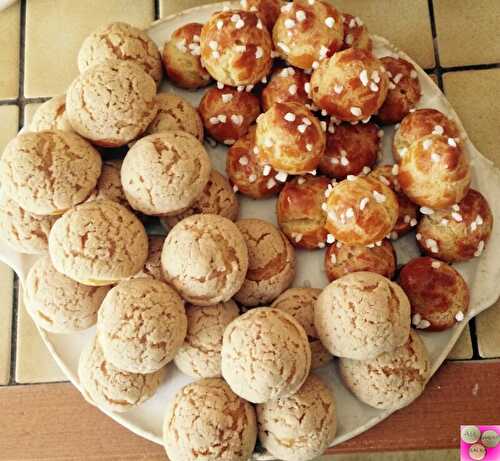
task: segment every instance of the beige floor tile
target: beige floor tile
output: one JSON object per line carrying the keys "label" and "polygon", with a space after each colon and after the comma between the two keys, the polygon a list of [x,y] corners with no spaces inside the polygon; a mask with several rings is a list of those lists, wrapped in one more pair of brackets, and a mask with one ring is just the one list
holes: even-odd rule
{"label": "beige floor tile", "polygon": [[0,264],[0,292],[2,295],[0,299],[0,385],[8,384],[10,377],[11,351],[12,308],[13,298],[13,271],[7,266],[1,263]]}
{"label": "beige floor tile", "polygon": [[76,59],[78,50],[84,38],[92,31],[103,24],[114,21],[125,21],[141,27],[146,27],[154,18],[154,0],[95,0],[75,1],[35,0],[27,3],[26,22],[25,77],[25,95],[29,97],[52,96],[64,92],[77,73]]}
{"label": "beige floor tile", "polygon": [[446,67],[493,63],[500,62],[500,40],[498,35],[500,27],[500,2],[496,0],[433,0],[436,26],[438,48],[441,66]]}
{"label": "beige floor tile", "polygon": [[476,318],[476,336],[477,334],[479,352],[480,356],[486,358],[500,358],[500,300],[495,305],[480,314]]}
{"label": "beige floor tile", "polygon": [[471,359],[473,355],[473,352],[469,325],[467,325],[453,348],[448,355],[448,359],[453,360],[462,360]]}
{"label": "beige floor tile", "polygon": [[39,383],[59,381],[64,381],[66,378],[48,351],[42,340],[34,323],[26,310],[22,301],[21,293],[19,293],[18,308],[17,338],[16,359],[16,375],[15,380],[19,383]]}
{"label": "beige floor tile", "polygon": [[488,69],[490,70],[466,71],[445,73],[443,77],[445,94],[457,112],[465,127],[468,134],[478,150],[493,161],[500,168],[500,151],[498,147],[500,143],[500,113],[497,102],[491,99],[500,94],[500,69]]}
{"label": "beige floor tile", "polygon": [[0,99],[10,99],[17,98],[19,91],[19,72],[20,16],[20,2],[16,3],[0,13]]}
{"label": "beige floor tile", "polygon": [[19,110],[18,106],[10,105],[6,105],[4,106],[0,106],[0,121],[1,119],[0,128],[0,156],[3,151],[6,145],[12,138],[16,136],[18,129]]}
{"label": "beige floor tile", "polygon": [[433,43],[428,4],[427,0],[332,0],[333,4],[343,11],[359,16],[365,21],[370,32],[376,34],[384,36],[399,47],[419,63],[423,68],[432,68],[435,64]]}
{"label": "beige floor tile", "polygon": [[160,0],[160,17],[164,17],[169,15],[175,13],[179,12],[183,10],[219,1],[220,0]]}
{"label": "beige floor tile", "polygon": [[319,458],[315,461],[437,461],[456,461],[459,455],[457,450],[421,450],[417,451],[397,452],[366,453],[360,454],[347,454],[324,456]]}

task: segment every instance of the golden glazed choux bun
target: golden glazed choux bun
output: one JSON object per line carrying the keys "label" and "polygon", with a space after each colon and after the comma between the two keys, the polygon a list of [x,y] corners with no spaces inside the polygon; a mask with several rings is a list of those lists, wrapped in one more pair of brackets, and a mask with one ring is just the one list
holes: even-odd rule
{"label": "golden glazed choux bun", "polygon": [[315,104],[339,120],[355,122],[369,119],[382,105],[386,97],[388,89],[388,77],[380,60],[371,53],[362,49],[350,48],[336,53],[330,58],[322,61],[318,69],[313,72],[311,79],[312,98]]}
{"label": "golden glazed choux bun", "polygon": [[326,229],[341,243],[351,245],[370,245],[381,241],[390,233],[396,223],[398,215],[398,203],[396,195],[390,188],[372,177],[349,176],[347,179],[334,186],[327,200],[325,210],[327,214]]}
{"label": "golden glazed choux bun", "polygon": [[208,85],[211,79],[210,74],[205,70],[201,64],[201,51],[200,38],[203,25],[198,23],[188,23],[177,29],[171,35],[170,40],[165,43],[162,56],[163,63],[168,77],[171,82],[180,87],[190,89],[196,89]]}
{"label": "golden glazed choux bun", "polygon": [[269,32],[260,19],[254,12],[239,11],[226,11],[215,13],[203,27],[201,33],[201,55],[202,63],[213,78],[224,84],[233,86],[254,85],[269,73],[272,62],[271,56],[272,42]]}
{"label": "golden glazed choux bun", "polygon": [[248,92],[239,92],[234,88],[229,86],[225,86],[221,89],[214,87],[207,90],[202,98],[198,109],[208,134],[216,140],[225,144],[230,145],[234,144],[239,138],[246,134],[250,126],[254,122],[261,111],[258,97]]}
{"label": "golden glazed choux bun", "polygon": [[240,4],[243,10],[252,12],[256,13],[270,32],[271,32],[274,25],[280,13],[280,9],[282,5],[282,0],[240,0]]}
{"label": "golden glazed choux bun", "polygon": [[295,0],[290,3],[286,3],[281,9],[281,13],[276,22],[272,32],[275,48],[280,57],[292,65],[302,69],[316,68],[320,61],[330,56],[342,47],[343,41],[343,27],[339,12],[331,5],[326,2],[318,0]]}
{"label": "golden glazed choux bun", "polygon": [[363,49],[372,52],[372,42],[370,36],[366,27],[361,19],[346,13],[342,13],[344,32],[344,36],[342,49],[355,48]]}
{"label": "golden glazed choux bun", "polygon": [[319,120],[304,106],[293,102],[275,103],[266,113],[260,115],[257,120],[256,143],[259,150],[259,158],[261,163],[270,165],[278,171],[290,174],[302,174],[316,169],[325,148],[325,134]]}
{"label": "golden glazed choux bun", "polygon": [[270,81],[261,93],[262,106],[265,112],[276,102],[295,102],[304,105],[312,103],[308,94],[310,85],[309,83],[310,77],[301,70],[290,67],[276,69],[273,73]]}

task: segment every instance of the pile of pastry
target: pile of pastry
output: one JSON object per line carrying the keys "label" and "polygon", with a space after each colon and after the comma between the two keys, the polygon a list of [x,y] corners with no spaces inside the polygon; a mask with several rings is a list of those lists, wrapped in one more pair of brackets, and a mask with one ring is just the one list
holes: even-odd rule
{"label": "pile of pastry", "polygon": [[[407,405],[422,393],[430,373],[429,355],[415,329],[434,331],[446,329],[467,318],[469,288],[452,263],[480,256],[491,234],[493,217],[485,197],[470,188],[471,174],[460,131],[453,120],[433,108],[415,109],[422,95],[417,70],[395,53],[380,59],[373,55],[371,39],[363,22],[320,0],[242,0],[240,9],[219,11],[204,24],[189,23],[172,32],[161,53],[146,33],[124,23],[113,23],[93,33],[83,43],[77,59],[80,73],[64,94],[41,105],[29,127],[9,143],[0,161],[0,235],[15,251],[41,255],[30,271],[24,289],[26,307],[40,328],[65,335],[97,325],[96,335],[80,354],[79,379],[88,401],[113,411],[128,411],[152,396],[164,378],[169,361],[195,380],[165,403],[164,444],[170,460],[247,460],[259,442],[271,455],[284,460],[309,460],[321,454],[333,441],[336,430],[335,400],[330,388],[311,372],[338,357],[342,380],[355,396],[372,407],[393,410]],[[324,252],[325,271],[331,283],[325,288],[292,288],[296,267],[295,249]],[[239,219],[238,194],[257,200],[277,196],[277,226],[260,219]],[[392,241],[413,231],[423,256],[406,263],[399,272]],[[193,90],[208,86],[197,109],[175,93],[157,93],[164,71],[172,85]],[[203,140],[228,144],[226,176],[213,169]],[[393,142],[394,165],[378,165],[384,132],[381,125],[396,124]],[[159,218],[168,234],[147,236],[145,225]]]}

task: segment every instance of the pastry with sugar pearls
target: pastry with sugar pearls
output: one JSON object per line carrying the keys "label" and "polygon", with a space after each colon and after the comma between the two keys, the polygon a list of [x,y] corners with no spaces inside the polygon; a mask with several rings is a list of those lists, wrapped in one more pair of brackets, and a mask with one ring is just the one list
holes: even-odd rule
{"label": "pastry with sugar pearls", "polygon": [[309,104],[312,102],[309,96],[310,88],[310,77],[301,70],[291,67],[277,68],[273,73],[269,82],[263,90],[261,94],[261,100],[264,111],[267,111],[275,102],[296,102],[303,105]]}
{"label": "pastry with sugar pearls", "polygon": [[271,32],[275,23],[277,19],[280,14],[280,10],[283,3],[281,0],[240,0],[240,4],[243,10],[253,12],[257,14],[262,21],[266,28]]}
{"label": "pastry with sugar pearls", "polygon": [[344,37],[342,49],[355,48],[363,49],[367,51],[372,51],[372,42],[368,31],[365,24],[363,22],[359,17],[355,17],[346,13],[342,13],[344,29]]}

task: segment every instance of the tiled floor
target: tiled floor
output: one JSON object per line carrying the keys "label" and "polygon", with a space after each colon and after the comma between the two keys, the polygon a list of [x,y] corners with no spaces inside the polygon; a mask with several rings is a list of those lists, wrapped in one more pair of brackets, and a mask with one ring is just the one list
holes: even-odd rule
{"label": "tiled floor", "polygon": [[6,145],[16,134],[18,130],[19,113],[19,109],[17,105],[4,105],[0,107],[0,118],[1,122],[0,127],[0,156],[3,151]]}
{"label": "tiled floor", "polygon": [[0,264],[0,292],[4,298],[5,306],[0,306],[0,385],[8,384],[10,379],[11,355],[11,342],[12,320],[12,309],[14,288],[13,285],[13,271],[7,266],[1,263]]}
{"label": "tiled floor", "polygon": [[17,98],[19,91],[19,72],[20,18],[20,8],[19,4],[15,4],[6,9],[0,16],[0,99],[12,99]]}

